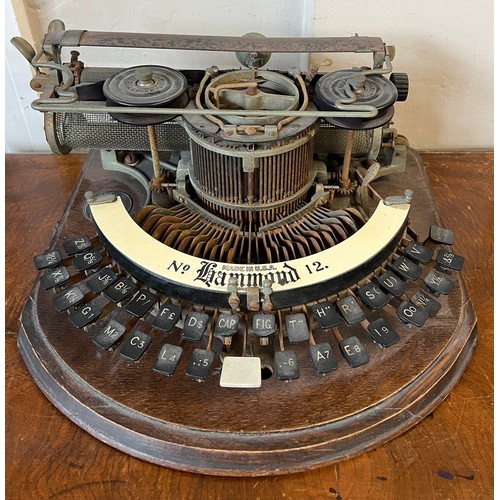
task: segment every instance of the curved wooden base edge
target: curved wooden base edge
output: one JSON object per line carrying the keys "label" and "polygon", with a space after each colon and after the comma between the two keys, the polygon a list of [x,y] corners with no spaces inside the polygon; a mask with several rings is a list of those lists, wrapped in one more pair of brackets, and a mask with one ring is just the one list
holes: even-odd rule
{"label": "curved wooden base edge", "polygon": [[98,439],[133,456],[164,466],[186,471],[212,475],[233,476],[259,476],[292,473],[326,465],[347,459],[377,447],[406,431],[427,416],[451,391],[458,382],[469,362],[477,343],[476,317],[469,300],[464,306],[464,312],[445,350],[437,356],[433,364],[410,384],[401,388],[390,397],[373,406],[367,406],[360,401],[358,411],[340,420],[294,431],[246,434],[207,431],[206,433],[167,422],[161,422],[114,402],[74,374],[51,347],[33,313],[35,301],[31,297],[24,311],[18,338],[19,350],[31,374],[46,397],[73,422]]}

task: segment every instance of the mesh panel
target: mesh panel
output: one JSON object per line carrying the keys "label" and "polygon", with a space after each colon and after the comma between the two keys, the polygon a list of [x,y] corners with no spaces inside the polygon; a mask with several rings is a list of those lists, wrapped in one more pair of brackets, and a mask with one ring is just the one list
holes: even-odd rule
{"label": "mesh panel", "polygon": [[[337,128],[330,124],[323,122],[320,127],[315,137],[314,148],[315,152],[320,153],[332,153],[342,155],[345,151],[347,136],[347,131],[342,129]],[[355,156],[364,156],[371,150],[373,139],[373,130],[367,130],[365,131],[356,131],[354,134],[352,154]]]}
{"label": "mesh panel", "polygon": [[[147,127],[126,124],[118,121],[106,114],[90,113],[56,113],[56,132],[60,144],[75,149],[99,149],[150,151]],[[190,144],[188,136],[180,122],[170,121],[155,126],[159,151],[186,151],[190,149]],[[315,137],[315,152],[343,154],[345,150],[347,132],[337,128],[327,123],[322,123]],[[372,148],[373,130],[359,131],[354,134],[353,156],[365,156]]]}
{"label": "mesh panel", "polygon": [[[60,143],[75,149],[100,149],[150,151],[147,127],[126,124],[118,121],[106,114],[78,113],[56,113],[56,125],[57,135]],[[159,151],[180,151],[189,150],[189,139],[182,125],[177,122],[166,122],[155,126],[158,146]]]}

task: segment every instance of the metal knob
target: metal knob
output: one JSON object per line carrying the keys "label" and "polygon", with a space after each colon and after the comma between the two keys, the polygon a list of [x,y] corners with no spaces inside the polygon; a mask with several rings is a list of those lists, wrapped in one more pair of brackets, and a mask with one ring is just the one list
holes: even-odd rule
{"label": "metal knob", "polygon": [[350,77],[348,82],[355,92],[361,92],[364,90],[365,84],[367,79],[365,75],[361,73],[357,73],[355,74],[354,74]]}
{"label": "metal knob", "polygon": [[155,83],[152,70],[148,67],[140,67],[135,70],[135,76],[137,79],[137,85],[143,87],[152,87]]}

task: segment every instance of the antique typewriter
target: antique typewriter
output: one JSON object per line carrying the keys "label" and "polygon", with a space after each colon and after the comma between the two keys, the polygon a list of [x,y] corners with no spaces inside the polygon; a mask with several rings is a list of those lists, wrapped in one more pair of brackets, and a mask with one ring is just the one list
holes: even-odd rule
{"label": "antique typewriter", "polygon": [[[392,126],[394,110],[408,95],[408,75],[392,71],[395,49],[376,37],[270,38],[254,33],[239,37],[120,33],[69,30],[58,20],[52,22],[38,50],[19,37],[12,41],[34,68],[31,87],[42,94],[31,106],[44,114],[47,141],[55,153],[66,154],[75,148],[92,150],[48,248],[33,258],[39,274],[22,315],[18,343],[24,361],[41,390],[70,419],[101,441],[142,459],[182,470],[221,475],[264,475],[297,471],[346,459],[384,443],[419,422],[447,396],[464,371],[476,343],[476,318],[460,273],[465,260],[453,251],[453,231],[441,225],[420,158]],[[87,67],[75,49],[64,63],[64,53],[75,47],[153,48],[211,52],[214,65],[205,70],[171,69],[167,50],[164,64],[116,68]],[[321,72],[317,67],[273,69],[271,53],[337,53],[372,54],[372,65]],[[218,52],[235,52],[234,68],[217,68]]]}

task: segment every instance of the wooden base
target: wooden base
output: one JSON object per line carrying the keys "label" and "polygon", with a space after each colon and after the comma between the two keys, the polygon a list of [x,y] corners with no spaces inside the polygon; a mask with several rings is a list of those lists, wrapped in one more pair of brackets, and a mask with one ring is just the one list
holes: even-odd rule
{"label": "wooden base", "polygon": [[[279,474],[303,470],[348,458],[380,445],[419,422],[447,396],[465,369],[477,342],[475,314],[461,276],[455,275],[456,286],[451,294],[440,298],[442,310],[421,328],[407,328],[394,317],[384,316],[398,331],[402,340],[387,349],[379,349],[358,326],[342,327],[343,336],[358,335],[369,354],[370,363],[354,369],[349,367],[336,351],[340,368],[326,375],[317,375],[310,360],[308,345],[294,345],[300,366],[300,378],[289,382],[278,381],[275,376],[263,381],[260,389],[221,389],[217,373],[201,383],[186,378],[185,373],[190,351],[200,345],[183,343],[185,352],[174,376],[168,378],[153,372],[152,366],[162,343],[180,343],[179,333],[155,335],[150,347],[138,362],[129,362],[121,357],[118,350],[100,351],[91,340],[94,333],[77,330],[52,305],[52,294],[41,289],[37,280],[23,312],[18,341],[19,349],[34,379],[49,399],[68,417],[98,439],[139,458],[177,469],[215,475],[248,476]],[[139,184],[124,174],[102,172],[97,154],[93,154],[84,169],[50,247],[60,247],[62,241],[78,234],[94,235],[92,225],[83,214],[83,193],[87,191],[120,190],[129,193],[137,210],[144,201]],[[382,194],[401,194],[406,187],[414,190],[410,227],[423,240],[430,224],[439,222],[423,167],[411,151],[406,172],[378,181],[376,188]],[[336,342],[330,332],[315,332],[316,341]],[[378,312],[366,312],[369,322],[382,315]],[[143,331],[148,331],[149,324],[146,318]]]}

